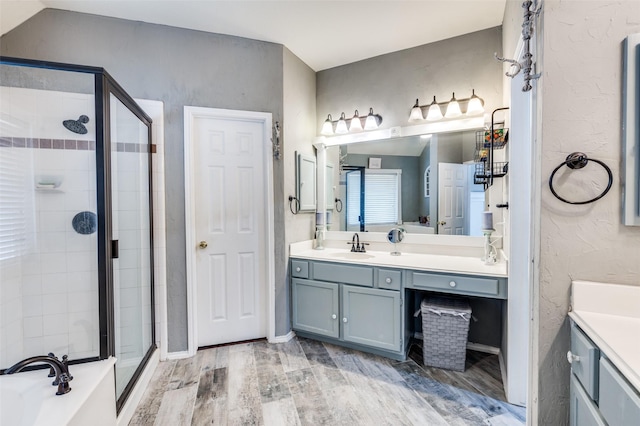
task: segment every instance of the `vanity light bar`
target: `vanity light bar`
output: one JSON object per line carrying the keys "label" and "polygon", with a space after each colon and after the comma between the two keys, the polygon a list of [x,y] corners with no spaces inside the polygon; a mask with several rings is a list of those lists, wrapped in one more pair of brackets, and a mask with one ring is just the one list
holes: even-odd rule
{"label": "vanity light bar", "polygon": [[365,116],[360,116],[357,109],[352,118],[346,118],[344,112],[342,112],[339,119],[334,122],[330,113],[327,118],[324,122],[320,134],[325,135],[343,134],[350,133],[359,132],[363,130],[374,130],[378,128],[382,122],[382,116],[373,112],[373,108],[369,108],[369,114]]}
{"label": "vanity light bar", "polygon": [[[426,119],[428,121],[435,121],[443,119],[449,119],[461,117],[462,115],[471,116],[478,115],[484,113],[484,100],[476,95],[473,89],[471,97],[462,99],[456,99],[454,92],[450,101],[437,103],[435,95],[431,104],[425,105],[419,105],[419,100],[417,99],[410,112],[409,118],[409,122],[421,121]],[[443,116],[443,107],[445,111]],[[423,111],[426,111],[426,117]]]}

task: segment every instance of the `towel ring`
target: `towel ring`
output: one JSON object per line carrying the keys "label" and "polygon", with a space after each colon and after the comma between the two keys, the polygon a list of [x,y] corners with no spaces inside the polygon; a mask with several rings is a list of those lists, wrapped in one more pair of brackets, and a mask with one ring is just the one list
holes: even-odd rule
{"label": "towel ring", "polygon": [[[601,199],[611,188],[613,181],[613,177],[611,169],[602,161],[588,158],[586,154],[579,152],[575,152],[568,155],[565,161],[556,167],[551,174],[549,181],[549,187],[553,195],[558,199],[566,203],[574,205],[581,205],[591,203]],[[589,161],[592,161],[601,165],[606,171],[608,175],[608,183],[606,189],[599,195],[591,199],[584,201],[570,201],[565,199],[557,194],[553,187],[553,179],[556,173],[561,167],[565,165],[571,169],[580,169],[586,166]]]}
{"label": "towel ring", "polygon": [[342,212],[343,206],[342,200],[337,198],[335,198],[335,206],[336,210],[338,213]]}

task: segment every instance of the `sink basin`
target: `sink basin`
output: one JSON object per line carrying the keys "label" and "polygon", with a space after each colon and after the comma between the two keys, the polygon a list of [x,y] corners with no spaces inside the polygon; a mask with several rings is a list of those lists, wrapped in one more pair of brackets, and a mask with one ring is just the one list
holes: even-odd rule
{"label": "sink basin", "polygon": [[373,258],[374,256],[366,253],[354,252],[343,252],[339,253],[333,253],[331,256],[343,258],[345,259],[360,260]]}

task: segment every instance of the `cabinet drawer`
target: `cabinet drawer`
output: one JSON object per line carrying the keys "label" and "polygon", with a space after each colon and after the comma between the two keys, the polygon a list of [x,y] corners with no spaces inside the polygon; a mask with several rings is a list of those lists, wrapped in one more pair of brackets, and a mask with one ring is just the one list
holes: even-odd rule
{"label": "cabinet drawer", "polygon": [[600,358],[600,398],[599,403],[600,411],[609,426],[618,426],[637,425],[640,420],[640,396],[605,357]]}
{"label": "cabinet drawer", "polygon": [[570,384],[570,426],[606,426],[606,425],[595,404],[586,393],[582,386],[575,375],[571,375]]}
{"label": "cabinet drawer", "polygon": [[299,260],[291,260],[291,276],[298,278],[308,278],[309,276],[308,262]]}
{"label": "cabinet drawer", "polygon": [[428,273],[412,272],[412,286],[416,288],[420,288],[446,292],[449,293],[454,293],[489,296],[498,296],[500,287],[498,279],[490,278],[482,278],[441,275]]}
{"label": "cabinet drawer", "polygon": [[314,262],[312,270],[313,279],[317,280],[351,284],[370,287],[373,287],[373,268],[366,266],[358,266],[327,263]]}
{"label": "cabinet drawer", "polygon": [[598,368],[599,350],[591,341],[576,325],[572,323],[571,330],[571,352],[574,358],[571,364],[571,371],[580,382],[591,399],[598,402]]}
{"label": "cabinet drawer", "polygon": [[402,276],[401,271],[396,270],[377,268],[377,284],[378,288],[384,289],[395,290],[400,290],[401,286],[401,278]]}

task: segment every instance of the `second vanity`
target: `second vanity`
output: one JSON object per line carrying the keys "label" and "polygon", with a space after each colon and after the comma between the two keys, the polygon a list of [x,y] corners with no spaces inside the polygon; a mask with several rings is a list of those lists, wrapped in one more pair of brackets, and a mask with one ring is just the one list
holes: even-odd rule
{"label": "second vanity", "polygon": [[[290,263],[292,298],[292,325],[297,335],[316,339],[400,360],[405,360],[413,332],[414,308],[424,292],[430,292],[503,300],[507,298],[507,265],[504,260],[492,265],[485,265],[479,256],[406,252],[398,256],[391,255],[389,250],[381,250],[392,246],[373,243],[366,253],[349,252],[349,247],[342,241],[323,250],[314,250],[310,241],[291,245]],[[452,245],[449,250],[453,253],[459,251]]]}

